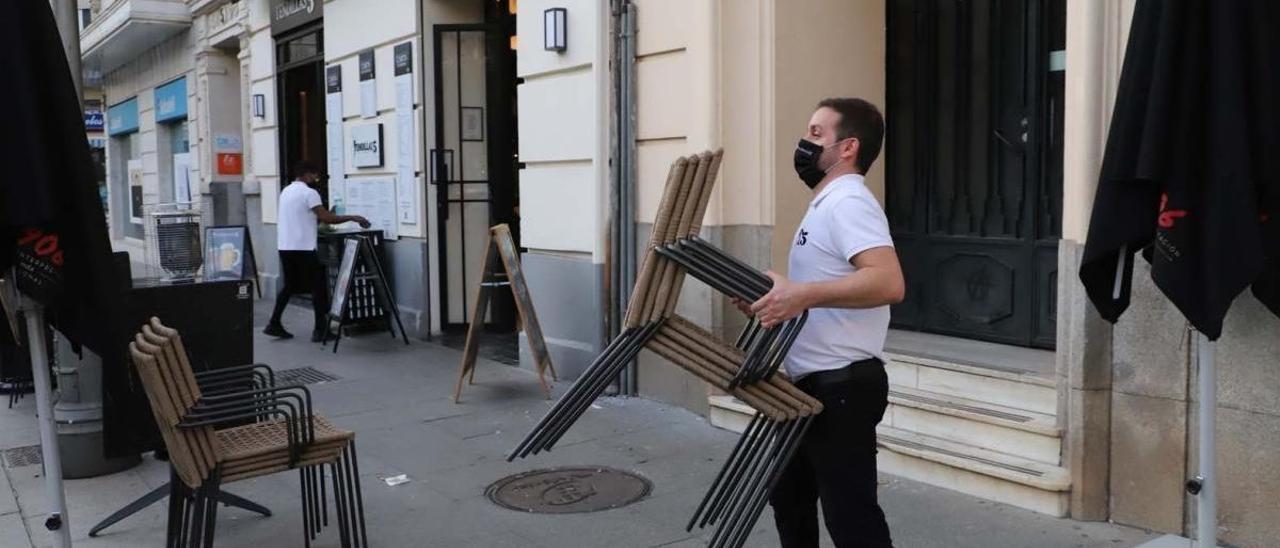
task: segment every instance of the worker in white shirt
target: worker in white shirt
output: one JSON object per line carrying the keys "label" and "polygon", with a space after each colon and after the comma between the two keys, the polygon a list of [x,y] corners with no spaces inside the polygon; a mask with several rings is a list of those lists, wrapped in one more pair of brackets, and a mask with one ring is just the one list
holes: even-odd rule
{"label": "worker in white shirt", "polygon": [[323,205],[320,194],[312,187],[321,179],[322,173],[318,165],[308,161],[302,161],[295,168],[293,182],[282,190],[278,199],[277,245],[284,282],[279,291],[273,312],[264,333],[271,336],[288,339],[294,336],[283,327],[281,317],[292,295],[310,292],[314,309],[315,323],[312,335],[312,342],[322,341],[328,329],[326,318],[328,299],[326,271],[317,256],[318,223],[335,224],[355,222],[365,229],[371,225],[364,217],[351,215],[335,215]]}
{"label": "worker in white shirt", "polygon": [[888,382],[882,354],[890,317],[889,306],[904,299],[905,284],[884,211],[863,180],[879,153],[884,135],[884,120],[875,105],[860,99],[841,98],[821,101],[794,153],[795,169],[813,197],[790,251],[787,277],[771,272],[772,290],[755,303],[734,302],[748,315],[755,315],[766,328],[789,320],[808,310],[810,314],[784,362],[786,372],[798,387],[821,401],[825,408],[813,422],[769,498],[783,548],[816,548],[819,544],[817,504],[820,500],[827,529],[837,547],[891,547],[892,543],[885,516],[877,501],[876,428],[887,407]]}

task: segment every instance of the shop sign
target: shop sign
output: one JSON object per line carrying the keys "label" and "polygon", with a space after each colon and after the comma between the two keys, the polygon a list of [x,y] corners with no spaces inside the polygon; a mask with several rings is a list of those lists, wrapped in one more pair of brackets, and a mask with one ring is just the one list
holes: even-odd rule
{"label": "shop sign", "polygon": [[270,0],[270,13],[272,33],[277,34],[290,30],[299,26],[321,18],[323,10],[323,0]]}
{"label": "shop sign", "polygon": [[379,167],[383,165],[382,126],[381,123],[352,126],[351,132],[350,147],[353,165],[358,168],[371,167]]}

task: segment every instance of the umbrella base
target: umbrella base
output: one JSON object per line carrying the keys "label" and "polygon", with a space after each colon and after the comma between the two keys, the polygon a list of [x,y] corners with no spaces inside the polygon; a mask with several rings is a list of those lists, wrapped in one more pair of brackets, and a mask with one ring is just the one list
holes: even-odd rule
{"label": "umbrella base", "polygon": [[109,458],[104,457],[102,424],[100,422],[80,425],[58,425],[58,441],[64,479],[79,479],[96,477],[116,473],[134,467],[142,461],[139,455],[128,455],[123,457]]}

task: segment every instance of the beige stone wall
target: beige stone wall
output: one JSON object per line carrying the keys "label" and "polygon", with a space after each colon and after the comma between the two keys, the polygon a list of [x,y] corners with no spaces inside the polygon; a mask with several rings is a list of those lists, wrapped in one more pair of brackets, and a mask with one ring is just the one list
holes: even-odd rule
{"label": "beige stone wall", "polygon": [[[519,159],[527,166],[520,172],[521,244],[538,252],[566,254],[580,260],[603,264],[609,194],[609,142],[608,3],[585,0],[554,2],[543,0],[519,1],[517,73],[525,81],[518,88]],[[543,11],[553,6],[568,9],[567,51],[560,53],[543,51]]]}
{"label": "beige stone wall", "polygon": [[[772,263],[777,271],[784,272],[793,237],[812,196],[795,175],[792,160],[795,142],[803,135],[816,103],[827,97],[848,96],[864,98],[883,108],[885,97],[885,64],[886,28],[884,3],[874,1],[815,0],[802,2],[787,2],[784,10],[779,6],[774,13],[774,55],[776,69],[773,76],[774,98],[774,142],[769,153],[773,154],[774,195]],[[883,204],[884,172],[884,155],[892,152],[885,150],[868,175],[867,183]]]}
{"label": "beige stone wall", "polygon": [[[711,198],[703,225],[710,230],[723,222],[726,186],[736,184],[728,174],[744,158],[724,142],[722,130],[724,117],[722,70],[726,70],[722,37],[739,35],[737,29],[723,27],[719,18],[728,12],[751,9],[761,1],[749,1],[733,6],[722,0],[636,0],[636,117],[637,144],[636,213],[642,254],[671,163],[678,157],[726,145],[726,151],[721,180]],[[643,395],[700,412],[706,412],[708,385],[650,353],[640,356],[639,389]],[[677,312],[713,330],[721,322],[722,312],[714,305],[720,299],[706,286],[689,277],[684,284]]]}
{"label": "beige stone wall", "polygon": [[1063,238],[1083,242],[1086,234],[1096,181],[1117,85],[1131,18],[1136,0],[1100,0],[1085,2],[1067,2],[1067,67],[1065,89],[1065,121]]}
{"label": "beige stone wall", "polygon": [[[643,237],[653,218],[670,163],[678,156],[723,146],[726,152],[719,180],[704,222],[704,236],[755,266],[784,270],[791,240],[811,196],[795,176],[791,159],[796,139],[800,138],[815,104],[827,96],[859,96],[884,105],[884,6],[874,1],[814,0],[782,3],[778,0],[635,0],[638,18],[637,105],[638,144],[637,215]],[[707,385],[649,355],[642,360],[640,384],[643,393],[699,411],[705,409]],[[719,333],[734,336],[744,323],[742,316],[707,286],[690,279],[684,288],[677,312]],[[879,196],[883,188],[883,163],[877,163],[868,181]]]}
{"label": "beige stone wall", "polygon": [[249,135],[244,144],[247,151],[244,168],[247,178],[260,193],[261,218],[263,222],[273,224],[277,222],[278,198],[280,187],[277,106],[274,54],[274,41],[271,35],[269,13],[269,4],[267,0],[247,0],[248,22],[246,31],[248,51],[243,57],[247,59],[248,98],[258,94],[265,96],[265,117],[249,117]]}
{"label": "beige stone wall", "polygon": [[[681,0],[636,0],[637,31],[636,91],[637,135],[637,221],[644,223],[652,222],[670,164],[677,157],[720,146],[718,57],[720,53],[717,38],[720,28],[715,19],[723,6],[720,0],[685,1]],[[720,196],[713,196],[707,219],[714,225],[720,214]]]}
{"label": "beige stone wall", "polygon": [[[1078,519],[1098,519],[1189,536],[1195,533],[1196,499],[1183,492],[1183,481],[1197,473],[1197,404],[1198,368],[1194,339],[1181,313],[1155,288],[1145,262],[1137,261],[1131,307],[1114,327],[1102,321],[1084,300],[1082,288],[1074,275],[1059,278],[1059,387],[1068,434],[1066,462],[1073,476],[1072,516]],[[1271,547],[1280,536],[1280,505],[1275,504],[1280,482],[1280,374],[1275,367],[1280,351],[1280,321],[1247,292],[1235,301],[1217,346],[1218,386],[1218,538],[1221,543],[1245,547]],[[1068,2],[1068,39],[1063,252],[1060,262],[1066,272],[1074,273],[1080,245],[1085,239],[1108,126],[1135,1]]]}
{"label": "beige stone wall", "polygon": [[[104,109],[136,97],[138,108],[138,141],[141,149],[134,152],[142,163],[144,207],[162,202],[162,186],[171,180],[171,175],[161,170],[167,166],[160,156],[160,139],[167,138],[157,126],[155,112],[155,88],[191,74],[194,64],[193,48],[194,36],[186,30],[144,52],[134,60],[105,75],[103,82]],[[119,181],[126,177],[124,159],[117,157],[119,150],[115,142],[121,137],[107,137],[107,180],[117,182],[108,184],[108,208],[128,209],[129,196],[118,191],[125,187]],[[114,248],[118,251],[128,251],[135,262],[145,263],[145,250],[143,240],[131,237],[129,231],[125,229],[118,213],[109,215]],[[195,136],[203,123],[194,107],[195,86],[187,79],[189,135]],[[190,151],[193,158],[198,158],[201,151],[199,143],[192,138]],[[198,176],[199,165],[193,162],[193,179]]]}

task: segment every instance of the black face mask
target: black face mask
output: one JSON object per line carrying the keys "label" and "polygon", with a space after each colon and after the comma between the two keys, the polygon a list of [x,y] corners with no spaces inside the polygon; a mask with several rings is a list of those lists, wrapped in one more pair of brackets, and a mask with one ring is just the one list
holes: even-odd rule
{"label": "black face mask", "polygon": [[801,180],[811,189],[821,182],[827,171],[819,166],[819,161],[826,147],[805,139],[800,139],[793,156],[794,167]]}

